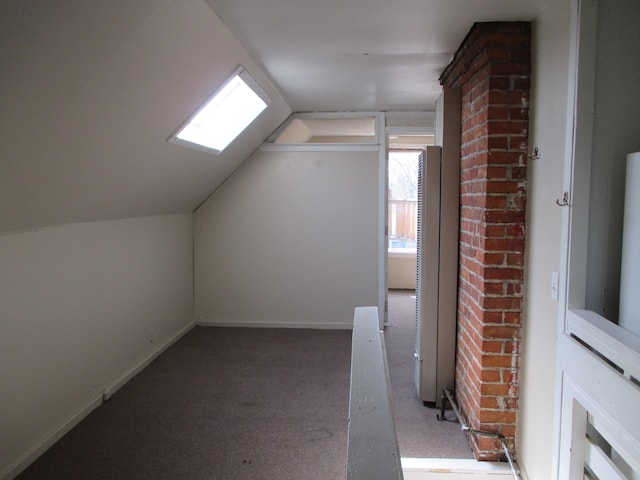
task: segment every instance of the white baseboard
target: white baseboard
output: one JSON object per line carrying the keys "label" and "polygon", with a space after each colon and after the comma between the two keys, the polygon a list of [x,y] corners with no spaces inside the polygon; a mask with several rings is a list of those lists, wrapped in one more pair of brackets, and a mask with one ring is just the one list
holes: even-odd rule
{"label": "white baseboard", "polygon": [[188,332],[195,327],[195,323],[190,323],[185,326],[159,344],[156,348],[139,363],[135,366],[126,372],[112,384],[103,390],[102,397],[104,401],[108,400],[112,395],[136,375],[144,369],[154,360],[169,347],[177,341]]}
{"label": "white baseboard", "polygon": [[191,322],[166,339],[160,344],[141,361],[109,386],[61,423],[58,427],[36,443],[0,474],[0,480],[12,480],[16,477],[47,450],[78,424],[134,376],[141,371],[170,346],[178,340],[196,325]]}
{"label": "white baseboard", "polygon": [[304,329],[320,329],[343,330],[353,330],[353,323],[331,322],[315,322],[293,323],[283,323],[252,321],[206,321],[208,322],[199,321],[196,325],[206,327],[226,327],[249,328],[281,328]]}
{"label": "white baseboard", "polygon": [[479,462],[473,459],[453,459],[431,458],[401,458],[404,480],[458,480],[462,479],[477,480],[490,480],[513,479],[513,475],[508,463],[488,462]]}
{"label": "white baseboard", "polygon": [[0,474],[0,479],[5,480],[12,480],[17,476],[47,450],[52,446],[96,408],[102,404],[102,394],[93,398],[78,411],[71,415],[64,421],[57,428],[35,444],[8,467],[5,471]]}

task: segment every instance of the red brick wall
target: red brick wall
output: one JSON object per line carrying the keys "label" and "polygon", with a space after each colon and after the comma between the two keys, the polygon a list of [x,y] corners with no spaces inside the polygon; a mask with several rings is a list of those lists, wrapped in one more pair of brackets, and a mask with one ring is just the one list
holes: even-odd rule
{"label": "red brick wall", "polygon": [[[530,24],[523,22],[507,23],[478,23],[473,26],[454,58],[441,77],[444,87],[461,88],[462,97],[460,259],[456,396],[461,410],[472,428],[500,433],[507,437],[510,448],[514,448],[516,418],[519,388],[518,376],[521,320],[526,190],[526,175],[530,65]],[[500,443],[489,437],[469,435],[477,459],[494,460],[501,457]]]}

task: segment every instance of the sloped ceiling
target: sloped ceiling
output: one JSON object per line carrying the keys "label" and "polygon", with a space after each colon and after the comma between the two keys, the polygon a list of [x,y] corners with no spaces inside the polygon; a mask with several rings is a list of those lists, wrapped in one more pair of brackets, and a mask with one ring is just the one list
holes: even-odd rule
{"label": "sloped ceiling", "polygon": [[[439,90],[438,78],[474,21],[533,19],[541,0],[141,0],[129,1],[83,0],[0,0],[0,232],[9,232],[60,224],[194,211],[293,111],[431,110]],[[273,99],[273,103],[245,133],[218,157],[166,142],[194,110],[219,87],[240,63],[248,70]]]}
{"label": "sloped ceiling", "polygon": [[439,77],[474,22],[528,20],[533,19],[541,4],[540,0],[207,0],[229,28],[274,79],[295,111],[351,110],[355,111],[422,110],[433,109],[435,100],[440,92]]}
{"label": "sloped ceiling", "polygon": [[[207,4],[199,0],[137,0],[133,2],[115,2],[99,0],[66,0],[62,2],[17,0],[0,2],[0,212],[0,231],[6,232],[74,222],[91,221],[193,211],[292,111]],[[218,156],[195,151],[166,141],[196,108],[218,88],[240,63],[245,67],[275,101],[241,139]]]}

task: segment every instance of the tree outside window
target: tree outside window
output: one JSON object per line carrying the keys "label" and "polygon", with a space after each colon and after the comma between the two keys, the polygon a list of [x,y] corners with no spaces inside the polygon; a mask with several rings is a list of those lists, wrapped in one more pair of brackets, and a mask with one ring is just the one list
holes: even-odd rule
{"label": "tree outside window", "polygon": [[389,151],[389,170],[388,174],[389,182],[389,252],[404,253],[416,253],[417,227],[418,174],[420,151],[403,151]]}

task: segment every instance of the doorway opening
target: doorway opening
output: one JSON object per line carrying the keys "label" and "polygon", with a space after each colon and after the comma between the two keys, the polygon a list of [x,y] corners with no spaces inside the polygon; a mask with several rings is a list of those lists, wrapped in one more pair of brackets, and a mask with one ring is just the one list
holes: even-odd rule
{"label": "doorway opening", "polygon": [[395,149],[388,152],[388,230],[389,237],[387,254],[388,260],[388,290],[416,290],[416,261],[418,186],[419,150],[399,150]]}
{"label": "doorway opening", "polygon": [[[388,169],[388,225],[387,274],[388,324],[384,331],[389,372],[391,382],[397,435],[403,457],[439,457],[471,460],[473,456],[465,437],[458,424],[454,422],[439,422],[436,416],[437,410],[425,407],[421,397],[416,393],[415,364],[416,340],[416,314],[418,215],[420,157],[425,155],[425,149],[435,143],[432,135],[394,135],[389,137],[387,157]],[[424,436],[425,430],[432,433]]]}
{"label": "doorway opening", "polygon": [[[418,213],[418,185],[419,157],[426,147],[433,144],[433,135],[394,135],[389,137],[387,158],[388,170],[388,181],[387,190],[388,194],[387,207],[388,215],[387,286],[388,290],[412,290],[415,295],[417,269],[416,256]],[[389,317],[389,323],[394,320]]]}

